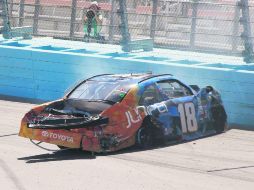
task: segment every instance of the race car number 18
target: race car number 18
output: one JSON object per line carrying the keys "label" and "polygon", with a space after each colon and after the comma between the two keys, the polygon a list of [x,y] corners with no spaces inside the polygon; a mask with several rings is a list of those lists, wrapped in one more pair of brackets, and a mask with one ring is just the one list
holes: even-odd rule
{"label": "race car number 18", "polygon": [[194,132],[198,130],[197,119],[196,121],[195,113],[195,109],[194,104],[190,102],[191,103],[179,104],[178,107],[178,111],[180,114],[180,118],[181,122],[182,130],[183,133],[192,132]]}

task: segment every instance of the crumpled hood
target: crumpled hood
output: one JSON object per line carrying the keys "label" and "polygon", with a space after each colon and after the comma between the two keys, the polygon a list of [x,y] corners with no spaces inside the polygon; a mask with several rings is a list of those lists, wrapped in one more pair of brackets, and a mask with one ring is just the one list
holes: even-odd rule
{"label": "crumpled hood", "polygon": [[86,128],[84,127],[106,124],[108,123],[108,118],[103,117],[99,114],[112,105],[107,104],[102,102],[91,102],[80,100],[66,100],[61,100],[63,101],[54,102],[45,107],[44,110],[37,114],[32,111],[27,115],[27,127],[35,129],[67,129]]}

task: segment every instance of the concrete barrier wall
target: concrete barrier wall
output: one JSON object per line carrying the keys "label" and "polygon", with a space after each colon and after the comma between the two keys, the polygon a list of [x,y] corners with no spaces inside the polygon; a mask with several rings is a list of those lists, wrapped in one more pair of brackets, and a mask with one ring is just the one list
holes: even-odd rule
{"label": "concrete barrier wall", "polygon": [[152,71],[157,74],[164,73],[170,73],[189,84],[197,84],[201,87],[208,85],[212,85],[221,92],[222,96],[229,118],[229,123],[235,123],[254,127],[254,78],[253,65],[243,67],[243,65],[222,67],[217,64],[203,65],[198,62],[189,62],[182,64],[181,60],[176,61],[164,60],[160,57],[142,56],[113,53],[76,53],[79,51],[66,51],[66,48],[59,51],[52,50],[46,50],[35,48],[29,48],[0,44],[0,94],[14,96],[47,100],[51,100],[59,98],[63,96],[65,91],[77,81],[83,78],[87,78],[94,75],[105,73],[132,73]]}

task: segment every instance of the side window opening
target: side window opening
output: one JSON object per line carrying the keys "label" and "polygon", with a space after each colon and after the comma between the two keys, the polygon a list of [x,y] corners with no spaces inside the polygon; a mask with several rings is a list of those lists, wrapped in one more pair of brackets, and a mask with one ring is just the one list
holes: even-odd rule
{"label": "side window opening", "polygon": [[140,99],[139,104],[139,105],[143,105],[146,106],[151,105],[157,103],[161,101],[163,101],[163,99],[158,89],[155,84],[151,84],[153,85],[149,85],[144,91]]}
{"label": "side window opening", "polygon": [[157,82],[157,84],[160,90],[164,97],[166,97],[168,99],[176,98],[180,97],[189,96],[193,95],[193,94],[190,89],[189,89],[185,86],[179,82],[175,80],[168,80],[164,81],[161,81]]}

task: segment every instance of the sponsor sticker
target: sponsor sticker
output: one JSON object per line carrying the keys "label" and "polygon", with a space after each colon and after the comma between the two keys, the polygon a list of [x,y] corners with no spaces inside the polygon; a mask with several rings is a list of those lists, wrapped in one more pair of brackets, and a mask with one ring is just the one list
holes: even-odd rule
{"label": "sponsor sticker", "polygon": [[64,141],[69,143],[73,143],[74,142],[73,137],[68,136],[56,133],[46,131],[42,131],[41,134],[44,138],[45,137],[56,140]]}

